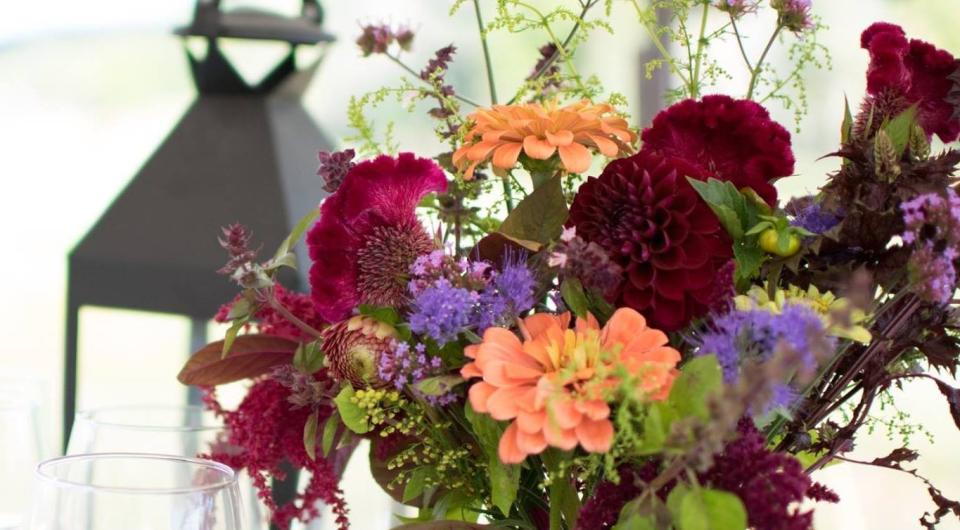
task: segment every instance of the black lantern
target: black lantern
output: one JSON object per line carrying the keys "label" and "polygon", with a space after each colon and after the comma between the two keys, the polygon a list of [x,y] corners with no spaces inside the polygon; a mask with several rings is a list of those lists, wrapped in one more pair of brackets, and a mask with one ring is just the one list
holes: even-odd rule
{"label": "black lantern", "polygon": [[[297,47],[320,45],[333,39],[321,30],[322,12],[317,2],[305,0],[299,17],[286,17],[254,9],[222,10],[218,0],[199,0],[192,23],[176,32],[185,38],[185,48],[198,94],[178,124],[69,256],[64,385],[64,445],[69,435],[76,406],[79,309],[91,305],[181,314],[191,318],[192,347],[205,343],[205,324],[218,307],[236,293],[233,284],[213,273],[226,259],[216,240],[220,226],[243,219],[261,241],[281,241],[295,223],[323,198],[322,184],[316,174],[316,153],[330,145],[299,101],[318,65],[319,57],[306,66],[297,65]],[[246,83],[223,54],[219,42],[224,38],[282,42],[290,47],[282,60],[257,84]],[[204,56],[193,53],[186,40],[200,40],[207,48]],[[289,278],[288,285],[296,287],[302,278]]]}

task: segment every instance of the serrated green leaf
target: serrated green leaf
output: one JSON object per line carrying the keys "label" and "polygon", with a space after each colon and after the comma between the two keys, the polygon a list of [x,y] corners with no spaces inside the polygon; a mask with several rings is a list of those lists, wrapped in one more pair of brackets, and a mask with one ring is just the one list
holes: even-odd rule
{"label": "serrated green leaf", "polygon": [[754,243],[749,245],[749,240],[745,240],[733,245],[734,257],[736,261],[736,267],[735,280],[738,285],[743,282],[749,281],[758,276],[764,262],[768,257],[766,253]]}
{"label": "serrated green leaf", "polygon": [[589,303],[581,282],[575,278],[567,278],[562,281],[560,289],[561,295],[568,308],[578,317],[585,318],[589,310]]}
{"label": "serrated green leaf", "polygon": [[900,159],[903,155],[909,143],[910,137],[917,119],[917,107],[914,105],[896,116],[883,126],[883,130],[887,135],[891,141],[895,150],[896,158]]}
{"label": "serrated green leaf", "polygon": [[568,216],[568,211],[562,189],[561,177],[557,176],[548,180],[536,189],[521,201],[517,205],[500,226],[498,232],[513,239],[546,244],[556,239],[560,234]]}
{"label": "serrated green leaf", "polygon": [[425,486],[425,481],[428,471],[426,468],[419,468],[410,474],[403,491],[401,502],[406,503],[418,497],[423,493]]}
{"label": "serrated green leaf", "polygon": [[511,507],[516,499],[520,481],[521,471],[521,466],[504,464],[499,460],[498,449],[499,441],[502,436],[505,427],[488,416],[474,411],[468,402],[464,411],[466,417],[481,448],[485,453],[488,466],[492,503],[505,515],[509,515]]}
{"label": "serrated green leaf", "polygon": [[348,429],[357,434],[366,434],[370,429],[366,414],[359,406],[352,402],[355,393],[353,388],[349,385],[343,387],[334,400],[341,419],[344,424]]}
{"label": "serrated green leaf", "polygon": [[329,455],[332,448],[340,424],[341,424],[338,412],[334,411],[325,423],[322,435],[321,446],[322,453],[325,457]]}
{"label": "serrated green leaf", "polygon": [[312,460],[315,460],[316,456],[316,443],[318,424],[319,419],[318,412],[315,412],[309,416],[304,426],[303,437],[304,448],[308,457]]}
{"label": "serrated green leaf", "polygon": [[711,395],[722,387],[722,371],[714,352],[706,352],[709,354],[696,357],[685,363],[681,368],[680,374],[674,383],[667,401],[671,405],[681,418],[694,416],[705,420],[709,418],[708,400]]}
{"label": "serrated green leaf", "polygon": [[418,382],[413,386],[422,394],[428,396],[438,396],[446,394],[454,387],[464,382],[464,379],[458,375],[442,375],[425,379]]}
{"label": "serrated green leaf", "polygon": [[734,240],[739,240],[744,236],[743,227],[743,221],[734,209],[725,205],[709,205],[719,220],[721,225]]}

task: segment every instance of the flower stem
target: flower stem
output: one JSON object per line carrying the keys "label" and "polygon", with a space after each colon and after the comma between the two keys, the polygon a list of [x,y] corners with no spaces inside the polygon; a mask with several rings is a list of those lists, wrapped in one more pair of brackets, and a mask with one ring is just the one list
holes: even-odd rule
{"label": "flower stem", "polygon": [[777,37],[778,37],[784,26],[779,23],[768,41],[764,50],[751,72],[751,76],[746,99],[753,99],[759,77],[762,70],[762,66]]}
{"label": "flower stem", "polygon": [[582,82],[581,78],[574,65],[571,56],[565,48],[565,43],[560,41],[550,26],[548,19],[540,10],[533,6],[524,2],[517,1],[516,5],[527,9],[531,11],[540,19],[542,26],[547,33],[551,41],[557,48],[558,54],[563,60],[568,70],[570,75],[583,95],[586,95],[586,89]]}
{"label": "flower stem", "polygon": [[642,25],[656,48],[664,59],[673,74],[680,78],[684,85],[689,85],[689,80],[677,67],[672,57],[654,30],[648,23],[645,18],[637,0],[630,0],[635,9]]}
{"label": "flower stem", "polygon": [[297,317],[290,312],[275,296],[271,288],[268,293],[263,293],[269,306],[279,313],[283,317],[302,331],[308,335],[318,338],[322,338],[322,333]]}
{"label": "flower stem", "polygon": [[487,36],[479,4],[479,0],[473,0],[478,28],[482,47],[491,102],[496,105],[498,101],[491,58],[488,45]]}
{"label": "flower stem", "polygon": [[[385,56],[415,78],[425,83],[430,84],[429,81],[423,80],[418,72],[415,71],[396,56],[388,53],[384,53]],[[465,97],[455,94],[452,97],[463,103],[475,107],[481,107],[480,104]]]}
{"label": "flower stem", "polygon": [[751,63],[747,54],[744,46],[742,37],[739,32],[734,15],[731,13],[729,13],[732,27],[743,59],[748,70],[753,73],[754,69]]}
{"label": "flower stem", "polygon": [[699,98],[700,94],[700,78],[703,55],[703,50],[706,43],[705,38],[709,12],[711,5],[709,1],[704,1],[700,28],[698,36],[697,47],[693,74],[690,80],[690,92],[691,98]]}

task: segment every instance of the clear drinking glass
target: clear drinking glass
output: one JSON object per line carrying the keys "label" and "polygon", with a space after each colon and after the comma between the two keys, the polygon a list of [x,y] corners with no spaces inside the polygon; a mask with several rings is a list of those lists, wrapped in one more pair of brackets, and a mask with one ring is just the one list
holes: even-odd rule
{"label": "clear drinking glass", "polygon": [[122,453],[105,453],[68,456],[49,460],[38,465],[35,473],[33,506],[26,530],[243,530],[239,493],[234,472],[227,466],[215,462],[191,458],[148,454]]}
{"label": "clear drinking glass", "polygon": [[[223,423],[211,412],[200,406],[116,406],[82,411],[77,413],[68,444],[67,455],[95,453],[130,452],[194,457],[210,453],[213,446],[225,436]],[[245,522],[253,530],[268,529],[266,511],[258,499],[249,477],[244,473],[238,473],[238,482]]]}
{"label": "clear drinking glass", "polygon": [[23,486],[31,482],[35,466],[44,456],[40,419],[39,383],[33,381],[9,379],[0,379],[0,478],[5,486],[0,486],[0,530],[14,530],[19,529],[30,501],[31,488]]}

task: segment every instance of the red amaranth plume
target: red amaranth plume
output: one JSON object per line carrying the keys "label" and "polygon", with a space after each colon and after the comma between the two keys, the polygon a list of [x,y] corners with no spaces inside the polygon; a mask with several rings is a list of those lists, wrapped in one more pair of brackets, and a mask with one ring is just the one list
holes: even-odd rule
{"label": "red amaranth plume", "polygon": [[[351,448],[337,451],[325,459],[319,455],[312,461],[304,450],[303,433],[305,423],[313,410],[318,410],[320,425],[333,413],[330,407],[295,407],[289,402],[290,390],[277,380],[267,378],[256,381],[235,411],[224,410],[217,401],[212,389],[205,389],[204,403],[222,418],[227,429],[227,437],[220,446],[212,448],[212,453],[206,456],[237,469],[245,470],[251,477],[261,499],[272,512],[272,522],[282,529],[287,529],[294,518],[306,522],[320,516],[316,501],[321,501],[332,507],[339,529],[346,530],[349,526],[346,505],[338,482]],[[269,478],[282,479],[286,476],[282,466],[286,462],[312,474],[306,487],[293,502],[278,507],[272,498]]]}
{"label": "red amaranth plume", "polygon": [[[255,314],[254,319],[259,333],[287,338],[301,342],[308,342],[317,338],[307,334],[295,325],[269,305],[264,302]],[[279,304],[300,320],[317,330],[323,329],[327,324],[318,313],[310,296],[299,292],[287,290],[279,284],[275,284],[273,288],[273,295]],[[237,301],[243,298],[242,294],[236,297],[230,302],[221,306],[213,319],[220,323],[228,322],[230,310]]]}

